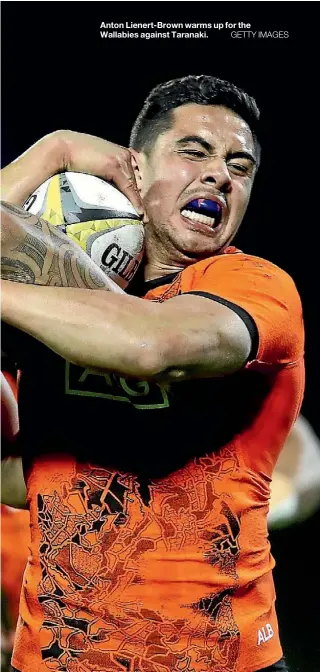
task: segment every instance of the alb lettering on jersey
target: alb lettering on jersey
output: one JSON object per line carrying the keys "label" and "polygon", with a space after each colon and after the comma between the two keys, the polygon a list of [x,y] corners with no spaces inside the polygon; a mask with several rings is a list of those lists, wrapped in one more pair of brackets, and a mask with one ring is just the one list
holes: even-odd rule
{"label": "alb lettering on jersey", "polygon": [[269,640],[274,636],[274,632],[272,627],[270,623],[267,623],[267,624],[258,630],[258,639],[257,644],[258,646],[262,644],[267,642]]}

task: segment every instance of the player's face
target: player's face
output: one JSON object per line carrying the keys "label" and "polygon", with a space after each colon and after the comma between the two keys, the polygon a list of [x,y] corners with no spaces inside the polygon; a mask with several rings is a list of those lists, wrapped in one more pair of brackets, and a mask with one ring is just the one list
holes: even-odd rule
{"label": "player's face", "polygon": [[174,110],[174,122],[170,130],[158,136],[150,157],[143,157],[141,168],[141,192],[150,221],[146,231],[148,248],[155,250],[163,261],[187,262],[212,255],[231,241],[240,225],[248,205],[255,172],[256,150],[251,132],[247,124],[233,112],[223,107],[188,104]]}

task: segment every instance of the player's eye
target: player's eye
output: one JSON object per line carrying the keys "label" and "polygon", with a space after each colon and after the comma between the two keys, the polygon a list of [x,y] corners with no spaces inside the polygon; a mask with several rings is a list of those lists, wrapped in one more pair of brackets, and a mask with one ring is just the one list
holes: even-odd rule
{"label": "player's eye", "polygon": [[181,153],[186,154],[195,158],[205,158],[206,156],[205,152],[204,152],[200,150],[190,149],[185,149],[181,151]]}
{"label": "player's eye", "polygon": [[229,170],[237,174],[241,174],[245,175],[249,173],[249,166],[233,162],[229,162],[228,165]]}

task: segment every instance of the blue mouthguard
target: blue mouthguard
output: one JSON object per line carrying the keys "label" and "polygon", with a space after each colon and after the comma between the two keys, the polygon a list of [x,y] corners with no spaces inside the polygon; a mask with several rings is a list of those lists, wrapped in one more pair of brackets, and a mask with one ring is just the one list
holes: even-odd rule
{"label": "blue mouthguard", "polygon": [[194,208],[197,209],[206,210],[212,214],[219,214],[221,210],[221,206],[217,202],[209,200],[210,199],[197,198],[199,199],[195,199],[188,203],[188,207]]}

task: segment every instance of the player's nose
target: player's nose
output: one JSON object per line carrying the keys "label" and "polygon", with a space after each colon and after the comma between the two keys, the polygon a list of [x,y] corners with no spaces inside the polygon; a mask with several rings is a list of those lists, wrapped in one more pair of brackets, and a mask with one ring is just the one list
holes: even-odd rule
{"label": "player's nose", "polygon": [[231,179],[229,171],[227,165],[223,159],[213,158],[207,162],[201,173],[200,178],[201,183],[205,185],[214,184],[217,189],[223,193],[227,193],[230,189],[231,185]]}

